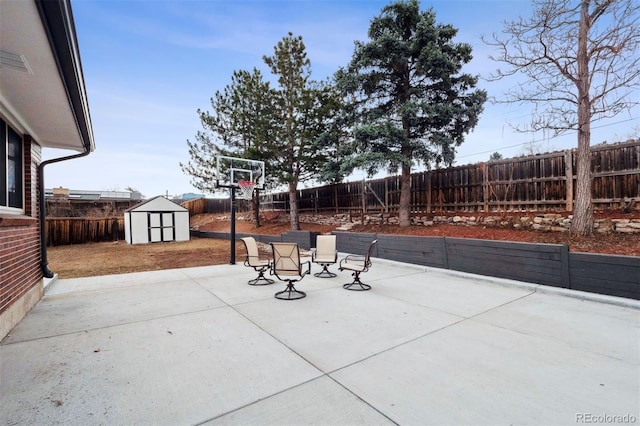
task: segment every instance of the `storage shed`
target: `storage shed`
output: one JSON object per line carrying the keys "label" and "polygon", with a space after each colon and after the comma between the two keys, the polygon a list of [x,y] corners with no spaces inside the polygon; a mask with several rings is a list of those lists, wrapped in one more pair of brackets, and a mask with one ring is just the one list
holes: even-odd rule
{"label": "storage shed", "polygon": [[190,239],[189,222],[189,210],[161,196],[158,196],[132,207],[125,211],[124,223],[125,225],[125,239],[127,243],[134,244],[141,244],[158,242],[179,241],[187,241]]}

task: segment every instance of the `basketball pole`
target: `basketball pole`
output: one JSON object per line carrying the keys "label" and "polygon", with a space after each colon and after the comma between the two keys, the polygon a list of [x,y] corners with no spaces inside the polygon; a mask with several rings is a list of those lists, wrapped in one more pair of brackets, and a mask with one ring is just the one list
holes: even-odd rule
{"label": "basketball pole", "polygon": [[236,221],[236,209],[235,192],[235,188],[231,186],[230,190],[231,198],[231,229],[230,242],[231,240],[230,247],[230,265],[236,265],[235,255],[236,231],[235,227]]}

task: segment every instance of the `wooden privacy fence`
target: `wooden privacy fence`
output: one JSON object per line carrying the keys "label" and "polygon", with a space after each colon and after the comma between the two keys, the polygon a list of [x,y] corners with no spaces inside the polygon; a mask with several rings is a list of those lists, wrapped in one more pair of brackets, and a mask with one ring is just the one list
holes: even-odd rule
{"label": "wooden privacy fence", "polygon": [[[468,165],[411,174],[411,208],[414,213],[432,213],[448,211],[560,210],[572,211],[576,181],[576,150],[557,152]],[[387,178],[322,186],[298,191],[300,212],[363,212],[397,212],[400,198],[400,176],[392,176]],[[592,147],[592,169],[594,173],[592,195],[595,208],[617,208],[634,198],[640,206],[640,140],[630,142]],[[261,202],[264,209],[288,209],[288,192],[263,195]]]}
{"label": "wooden privacy fence", "polygon": [[112,218],[47,218],[45,221],[45,235],[47,246],[54,246],[74,244],[81,244],[89,242],[98,242],[124,240],[124,217],[116,217]]}
{"label": "wooden privacy fence", "polygon": [[[231,201],[227,198],[198,198],[198,199],[186,201],[181,206],[185,208],[189,211],[189,216],[204,213],[227,213],[231,211]],[[237,203],[239,204],[244,200],[238,200]]]}
{"label": "wooden privacy fence", "polygon": [[204,198],[198,198],[181,203],[183,207],[188,209],[190,216],[204,213],[208,213],[206,199]]}

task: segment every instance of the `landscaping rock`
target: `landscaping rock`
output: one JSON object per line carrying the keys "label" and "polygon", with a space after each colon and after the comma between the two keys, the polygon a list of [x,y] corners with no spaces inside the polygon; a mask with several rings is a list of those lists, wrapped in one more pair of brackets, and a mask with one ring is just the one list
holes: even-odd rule
{"label": "landscaping rock", "polygon": [[[412,217],[412,224],[418,226],[433,226],[439,224],[455,224],[461,226],[477,226],[522,229],[529,229],[541,231],[560,232],[570,231],[573,215],[564,215],[556,213],[540,214],[531,214],[522,213],[513,214],[482,216],[465,216],[458,214],[449,216],[440,214],[432,216],[424,215]],[[301,222],[314,223],[335,226],[337,230],[346,231],[351,229],[354,225],[362,223],[369,225],[380,225],[384,224],[399,225],[399,220],[397,216],[389,216],[382,214],[364,215],[363,220],[357,219],[350,215],[341,213],[333,215],[316,215],[306,214],[300,216]],[[594,229],[599,233],[619,232],[624,233],[640,233],[640,219],[607,219],[595,219]],[[250,215],[240,215],[238,220],[252,220]],[[284,214],[277,220],[285,222],[289,220],[288,215]],[[219,220],[229,219],[225,216]]]}

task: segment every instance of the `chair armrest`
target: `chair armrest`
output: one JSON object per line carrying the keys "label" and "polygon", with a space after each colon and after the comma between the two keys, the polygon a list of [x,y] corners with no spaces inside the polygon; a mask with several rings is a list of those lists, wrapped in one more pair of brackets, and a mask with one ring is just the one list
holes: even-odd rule
{"label": "chair armrest", "polygon": [[345,263],[360,263],[364,264],[366,260],[366,257],[361,255],[349,255],[340,260],[340,266],[341,266]]}
{"label": "chair armrest", "polygon": [[359,255],[347,255],[344,260],[347,261],[365,261],[366,257],[367,256]]}
{"label": "chair armrest", "polygon": [[[301,262],[301,268],[302,276],[307,275],[311,273],[311,261],[307,260],[308,261]],[[306,265],[306,271],[302,270],[305,268],[305,263]]]}

